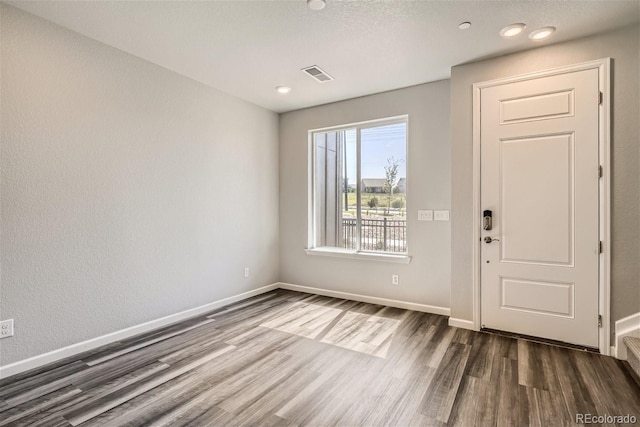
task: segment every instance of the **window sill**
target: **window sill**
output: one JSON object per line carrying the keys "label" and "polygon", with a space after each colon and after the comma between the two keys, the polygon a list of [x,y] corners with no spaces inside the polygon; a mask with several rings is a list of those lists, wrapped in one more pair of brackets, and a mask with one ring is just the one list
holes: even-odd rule
{"label": "window sill", "polygon": [[379,261],[396,263],[409,264],[411,261],[411,257],[407,255],[384,254],[378,253],[357,252],[346,250],[342,250],[338,248],[314,248],[312,249],[305,249],[307,255],[331,257],[365,260]]}

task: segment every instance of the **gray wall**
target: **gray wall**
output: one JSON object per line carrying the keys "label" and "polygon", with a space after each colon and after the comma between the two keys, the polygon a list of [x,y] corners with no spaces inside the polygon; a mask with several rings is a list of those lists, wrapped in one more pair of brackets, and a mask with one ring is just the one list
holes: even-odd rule
{"label": "gray wall", "polygon": [[[280,273],[281,281],[294,284],[444,307],[449,307],[450,259],[450,222],[417,222],[417,209],[450,209],[450,188],[449,81],[442,81],[282,114],[280,118]],[[408,141],[408,194],[407,201],[409,234],[408,238],[409,252],[413,259],[409,265],[374,261],[332,258],[308,255],[303,251],[307,245],[308,197],[308,130],[394,116],[409,114]],[[391,274],[400,275],[400,286],[391,286]]]}
{"label": "gray wall", "polygon": [[[0,364],[6,364],[272,283],[278,280],[278,115],[3,4],[1,35],[1,264],[0,317],[15,319],[16,337],[0,340]],[[244,266],[251,267],[252,277],[243,280]]]}
{"label": "gray wall", "polygon": [[612,165],[612,315],[614,321],[640,310],[640,265],[638,255],[640,251],[640,166],[639,95],[639,30],[637,25],[612,32],[475,63],[453,67],[451,82],[452,154],[454,161],[452,167],[452,258],[451,316],[472,321],[472,231],[474,226],[472,216],[472,83],[609,57],[613,58]]}

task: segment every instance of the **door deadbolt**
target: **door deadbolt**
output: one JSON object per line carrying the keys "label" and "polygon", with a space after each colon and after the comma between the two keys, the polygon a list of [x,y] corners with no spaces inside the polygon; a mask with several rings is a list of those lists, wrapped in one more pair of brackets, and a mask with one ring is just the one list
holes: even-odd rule
{"label": "door deadbolt", "polygon": [[492,228],[492,211],[490,210],[485,210],[483,213],[483,222],[482,226],[484,230],[491,230]]}

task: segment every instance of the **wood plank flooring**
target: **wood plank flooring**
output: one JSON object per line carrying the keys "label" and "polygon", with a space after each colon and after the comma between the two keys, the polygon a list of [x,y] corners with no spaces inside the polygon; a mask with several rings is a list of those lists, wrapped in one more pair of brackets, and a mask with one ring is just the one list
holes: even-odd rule
{"label": "wood plank flooring", "polygon": [[640,419],[640,381],[624,362],[600,355],[449,327],[447,317],[283,290],[277,290],[235,304],[209,314],[107,346],[49,366],[0,381],[0,426],[254,426],[447,426],[529,426],[576,425],[576,413],[599,415],[633,415]]}

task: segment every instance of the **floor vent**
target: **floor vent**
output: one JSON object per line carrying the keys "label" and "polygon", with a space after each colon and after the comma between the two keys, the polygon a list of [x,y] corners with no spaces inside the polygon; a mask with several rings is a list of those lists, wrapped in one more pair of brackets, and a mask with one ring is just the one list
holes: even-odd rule
{"label": "floor vent", "polygon": [[319,67],[314,65],[309,67],[303,68],[302,71],[306,73],[313,78],[319,82],[322,83],[329,81],[334,80],[334,78],[324,71],[319,68]]}

